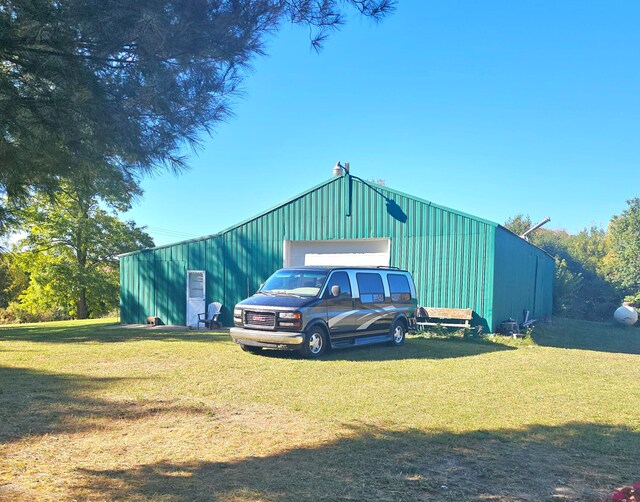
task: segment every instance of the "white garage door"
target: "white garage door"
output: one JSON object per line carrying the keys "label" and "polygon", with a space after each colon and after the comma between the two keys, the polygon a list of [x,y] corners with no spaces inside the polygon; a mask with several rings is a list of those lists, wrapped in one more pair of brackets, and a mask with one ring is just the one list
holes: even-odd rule
{"label": "white garage door", "polygon": [[346,266],[390,266],[390,239],[358,239],[356,240],[332,240],[310,241],[284,241],[284,267],[290,267],[309,265]]}

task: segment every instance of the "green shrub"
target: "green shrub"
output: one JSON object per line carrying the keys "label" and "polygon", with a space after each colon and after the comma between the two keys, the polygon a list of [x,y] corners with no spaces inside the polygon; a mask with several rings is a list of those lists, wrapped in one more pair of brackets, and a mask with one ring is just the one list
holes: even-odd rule
{"label": "green shrub", "polygon": [[12,302],[5,308],[0,308],[0,324],[28,323],[66,320],[70,318],[65,312],[64,309],[56,307],[38,312],[31,311],[19,303],[17,302]]}

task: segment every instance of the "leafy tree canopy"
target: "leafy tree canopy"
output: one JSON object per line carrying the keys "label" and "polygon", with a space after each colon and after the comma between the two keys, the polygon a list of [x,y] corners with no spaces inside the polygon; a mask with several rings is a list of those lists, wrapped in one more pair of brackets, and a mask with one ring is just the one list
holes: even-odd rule
{"label": "leafy tree canopy", "polygon": [[16,255],[22,269],[29,274],[28,288],[20,295],[20,304],[32,314],[44,311],[58,311],[61,317],[72,317],[83,318],[101,315],[118,307],[118,294],[119,272],[117,255],[154,245],[150,236],[132,222],[123,222],[106,209],[117,209],[127,205],[127,195],[123,194],[120,199],[113,195],[101,201],[95,196],[93,187],[67,181],[63,183],[54,198],[39,193],[21,208],[19,217],[22,222],[22,230],[28,234],[18,245]]}
{"label": "leafy tree canopy", "polygon": [[633,295],[640,293],[640,198],[635,198],[627,201],[628,207],[621,215],[613,217],[610,223],[606,239],[608,247],[608,251],[604,259],[603,267],[608,279],[620,285],[626,294]]}
{"label": "leafy tree canopy", "polygon": [[508,218],[504,225],[508,229],[517,235],[521,235],[528,230],[532,226],[532,222],[529,216],[520,213],[512,217]]}
{"label": "leafy tree canopy", "polygon": [[284,21],[309,27],[314,48],[318,47],[331,31],[342,24],[349,8],[377,21],[394,9],[395,0],[100,0],[0,0],[0,192],[13,198],[26,195],[29,188],[53,191],[61,178],[71,179],[80,171],[91,172],[96,178],[111,179],[117,174],[127,183],[152,170],[166,168],[178,171],[185,168],[185,158],[179,153],[184,143],[196,147],[200,133],[207,132],[230,114],[229,101],[241,79],[241,72],[255,55],[262,54],[266,36],[275,32]]}
{"label": "leafy tree canopy", "polygon": [[[541,248],[556,259],[556,271],[554,287],[554,313],[566,316],[594,320],[609,319],[620,300],[619,284],[606,280],[603,270],[604,259],[607,252],[607,246],[605,238],[605,231],[597,227],[585,228],[577,234],[571,234],[564,230],[553,230],[541,227],[528,235],[531,243]],[[518,235],[522,234],[533,225],[529,217],[519,214],[506,221],[505,226]]]}
{"label": "leafy tree canopy", "polygon": [[10,253],[0,253],[0,308],[6,308],[10,302],[17,300],[18,296],[28,285],[28,277],[18,265],[16,257]]}

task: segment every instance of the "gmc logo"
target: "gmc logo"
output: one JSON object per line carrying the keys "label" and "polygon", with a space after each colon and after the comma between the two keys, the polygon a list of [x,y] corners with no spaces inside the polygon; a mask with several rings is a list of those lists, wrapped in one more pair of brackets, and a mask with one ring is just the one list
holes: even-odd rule
{"label": "gmc logo", "polygon": [[265,322],[267,321],[267,317],[266,316],[262,316],[254,315],[253,318],[254,321],[261,322]]}

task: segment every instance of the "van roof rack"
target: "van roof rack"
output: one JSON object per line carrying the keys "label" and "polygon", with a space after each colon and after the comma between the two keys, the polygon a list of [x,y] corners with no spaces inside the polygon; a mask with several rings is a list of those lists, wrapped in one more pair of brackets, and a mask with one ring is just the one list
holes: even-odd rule
{"label": "van roof rack", "polygon": [[384,269],[402,270],[398,267],[394,266],[386,266],[380,265],[375,268]]}

